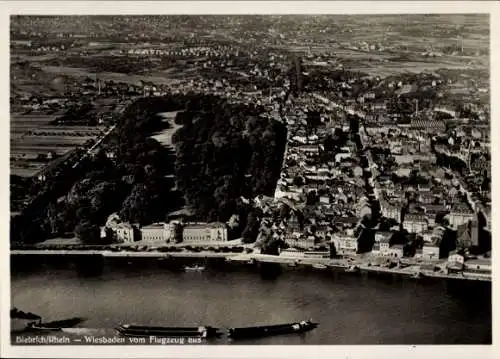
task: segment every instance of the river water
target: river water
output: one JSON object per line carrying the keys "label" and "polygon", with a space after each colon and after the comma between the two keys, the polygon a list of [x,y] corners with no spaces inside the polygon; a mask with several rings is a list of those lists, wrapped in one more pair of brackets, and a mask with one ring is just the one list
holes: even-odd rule
{"label": "river water", "polygon": [[148,265],[134,263],[105,263],[99,275],[83,275],[69,262],[56,265],[48,264],[31,265],[28,270],[18,263],[12,268],[11,296],[12,306],[38,314],[46,321],[85,316],[87,320],[78,327],[112,329],[122,322],[148,325],[183,326],[210,325],[222,328],[241,326],[290,322],[312,318],[320,323],[318,328],[301,336],[284,336],[249,341],[242,344],[461,344],[491,344],[491,285],[482,283],[472,287],[462,285],[452,286],[443,281],[397,280],[393,278],[369,277],[344,273],[336,274],[317,271],[285,270],[275,279],[264,279],[257,269],[231,265],[208,267],[204,272],[179,272],[164,268],[150,259]]}

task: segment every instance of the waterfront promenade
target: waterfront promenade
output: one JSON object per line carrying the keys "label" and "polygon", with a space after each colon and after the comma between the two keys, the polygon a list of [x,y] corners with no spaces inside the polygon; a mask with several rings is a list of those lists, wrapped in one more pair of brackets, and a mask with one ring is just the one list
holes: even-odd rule
{"label": "waterfront promenade", "polygon": [[120,252],[116,252],[104,250],[48,250],[11,250],[11,255],[61,255],[65,256],[72,255],[87,255],[85,256],[93,255],[107,257],[128,257],[135,258],[144,257],[157,258],[180,257],[207,258],[227,258],[240,255],[237,253],[222,253],[206,251],[204,252],[166,252],[154,251],[150,252],[142,251],[137,252],[129,251],[131,252],[124,251]]}
{"label": "waterfront promenade", "polygon": [[362,262],[353,262],[346,259],[312,258],[279,256],[255,253],[225,253],[208,251],[192,252],[187,251],[181,252],[140,251],[136,252],[130,251],[115,252],[106,250],[47,250],[11,250],[11,255],[61,255],[65,256],[76,255],[76,256],[91,255],[101,256],[107,258],[198,258],[202,259],[215,258],[225,259],[227,261],[235,263],[272,263],[291,266],[292,267],[311,267],[322,270],[334,270],[349,271],[361,273],[390,274],[405,277],[427,277],[439,279],[450,279],[476,281],[487,281],[491,282],[491,276],[483,275],[478,275],[471,273],[450,273],[438,272],[421,268],[417,263],[403,268],[399,267],[390,268],[382,266],[368,264],[368,261]]}

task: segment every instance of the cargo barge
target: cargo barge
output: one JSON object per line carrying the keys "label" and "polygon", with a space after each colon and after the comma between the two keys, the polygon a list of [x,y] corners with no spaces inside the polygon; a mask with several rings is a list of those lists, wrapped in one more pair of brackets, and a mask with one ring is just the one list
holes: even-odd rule
{"label": "cargo barge", "polygon": [[313,330],[319,325],[309,320],[308,321],[304,321],[293,323],[276,325],[264,326],[243,327],[237,328],[230,328],[228,332],[229,338],[234,339],[244,339],[257,338],[281,335],[292,334],[298,334],[307,332]]}
{"label": "cargo barge", "polygon": [[191,327],[171,327],[149,326],[144,326],[124,324],[117,328],[116,327],[117,332],[124,336],[130,336],[139,337],[148,336],[171,337],[199,337],[209,339],[218,337],[221,335],[218,329],[210,326]]}

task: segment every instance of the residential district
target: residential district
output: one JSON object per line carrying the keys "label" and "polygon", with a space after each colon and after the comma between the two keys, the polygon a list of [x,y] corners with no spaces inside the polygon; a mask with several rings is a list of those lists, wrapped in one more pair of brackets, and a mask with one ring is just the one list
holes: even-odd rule
{"label": "residential district", "polygon": [[[377,101],[372,92],[368,91],[354,100],[337,103],[318,93],[303,95],[287,103],[284,111],[276,120],[286,122],[288,134],[282,171],[273,197],[259,196],[252,200],[254,205],[270,215],[262,218],[259,237],[272,237],[284,241],[286,249],[280,249],[280,256],[296,258],[349,258],[372,266],[398,267],[418,264],[419,268],[448,273],[461,273],[466,276],[489,278],[491,274],[490,248],[481,251],[480,236],[490,236],[491,210],[489,190],[484,188],[484,172],[489,170],[489,128],[484,119],[484,112],[470,105],[482,122],[461,117],[452,110],[442,107],[420,112],[416,108],[409,121],[399,121],[400,115],[388,112],[386,101]],[[112,229],[123,242],[178,242],[203,246],[229,241],[226,223],[184,223],[177,221],[153,224],[136,229],[132,224],[121,222],[115,214],[102,229],[102,236],[106,235],[106,228]],[[276,220],[272,215],[281,205],[292,209],[290,218]],[[453,169],[452,162],[454,158],[461,159],[467,166],[464,175]],[[360,243],[368,231],[373,233],[373,243],[360,249]],[[307,117],[312,113],[318,117],[318,123],[311,130]],[[381,221],[374,225],[369,222],[374,211],[378,211]],[[415,247],[408,246],[408,239],[398,242],[396,238],[403,233]],[[451,234],[453,244],[448,248],[442,244]],[[262,96],[259,100],[272,106],[273,99]],[[457,125],[447,130],[450,121]],[[438,119],[444,113],[449,120]],[[276,116],[277,109],[272,107],[271,111]],[[349,86],[347,81],[338,86]],[[471,248],[479,253],[470,253]]]}

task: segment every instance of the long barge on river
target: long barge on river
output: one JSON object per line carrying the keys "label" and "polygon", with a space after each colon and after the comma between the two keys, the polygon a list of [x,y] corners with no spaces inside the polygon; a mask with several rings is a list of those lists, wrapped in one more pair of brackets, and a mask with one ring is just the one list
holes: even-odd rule
{"label": "long barge on river", "polygon": [[218,329],[210,326],[188,327],[173,327],[151,326],[144,326],[124,324],[115,329],[123,336],[142,337],[147,336],[170,337],[199,337],[209,339],[219,337],[221,334]]}
{"label": "long barge on river", "polygon": [[306,321],[303,321],[294,323],[274,325],[264,326],[258,326],[234,328],[230,328],[228,332],[228,337],[234,340],[241,339],[246,339],[266,337],[281,335],[292,334],[299,334],[304,333],[310,331],[314,329],[318,326],[318,323],[314,323],[311,319]]}

